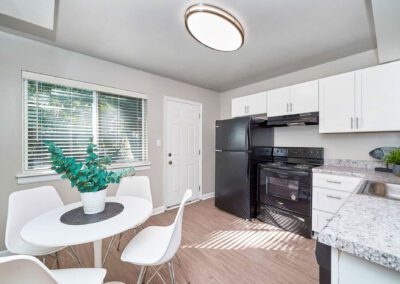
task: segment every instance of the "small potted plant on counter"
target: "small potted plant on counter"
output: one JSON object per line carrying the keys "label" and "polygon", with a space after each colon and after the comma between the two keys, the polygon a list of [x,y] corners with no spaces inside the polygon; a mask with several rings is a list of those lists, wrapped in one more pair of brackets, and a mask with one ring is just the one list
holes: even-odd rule
{"label": "small potted plant on counter", "polygon": [[111,158],[107,156],[101,157],[97,154],[97,146],[91,142],[86,149],[88,156],[84,163],[78,162],[75,158],[64,156],[63,150],[55,145],[53,142],[45,142],[51,155],[52,167],[50,168],[57,173],[62,174],[62,178],[69,179],[71,183],[71,187],[76,187],[81,194],[81,197],[85,214],[95,214],[101,212],[105,209],[106,189],[110,183],[119,183],[121,178],[125,176],[134,174],[134,168],[131,168],[117,172],[109,171],[107,170],[107,166],[111,164]]}
{"label": "small potted plant on counter", "polygon": [[398,149],[393,150],[388,154],[385,156],[384,160],[387,164],[391,164],[393,168],[392,169],[393,174],[400,177],[400,148],[396,148]]}

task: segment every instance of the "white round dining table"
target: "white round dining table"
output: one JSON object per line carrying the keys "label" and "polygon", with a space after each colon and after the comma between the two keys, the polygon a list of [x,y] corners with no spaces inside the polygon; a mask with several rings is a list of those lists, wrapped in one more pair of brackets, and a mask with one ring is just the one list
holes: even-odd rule
{"label": "white round dining table", "polygon": [[111,237],[140,225],[146,221],[151,215],[152,211],[152,204],[148,201],[142,198],[127,196],[119,196],[117,197],[107,197],[106,202],[114,202],[121,203],[124,207],[123,211],[117,215],[106,220],[95,223],[80,225],[70,225],[62,223],[60,219],[63,214],[71,210],[82,206],[81,202],[69,204],[45,213],[33,219],[24,226],[21,232],[21,238],[26,242],[35,245],[45,247],[59,247],[76,245],[93,242],[94,252],[94,267],[98,268],[102,267],[102,240],[106,238]]}

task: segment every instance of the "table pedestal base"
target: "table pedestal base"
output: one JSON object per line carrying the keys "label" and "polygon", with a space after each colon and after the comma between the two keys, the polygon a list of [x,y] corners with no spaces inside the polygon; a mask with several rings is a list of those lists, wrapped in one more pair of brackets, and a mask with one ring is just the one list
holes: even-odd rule
{"label": "table pedestal base", "polygon": [[102,252],[102,240],[98,240],[93,242],[94,252],[94,267],[97,268],[101,268],[103,267]]}

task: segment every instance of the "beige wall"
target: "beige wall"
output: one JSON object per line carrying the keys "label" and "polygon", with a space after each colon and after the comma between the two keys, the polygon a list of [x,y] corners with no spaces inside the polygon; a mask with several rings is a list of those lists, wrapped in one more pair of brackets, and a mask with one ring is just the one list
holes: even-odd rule
{"label": "beige wall", "polygon": [[[20,186],[17,184],[15,176],[22,172],[22,111],[21,70],[25,70],[119,88],[148,94],[149,158],[152,164],[151,170],[138,173],[149,175],[152,183],[152,191],[155,208],[163,205],[163,147],[156,147],[156,139],[163,140],[163,96],[169,96],[203,103],[203,193],[214,192],[214,123],[219,115],[219,99],[217,94],[207,90],[162,77],[69,51],[0,32],[0,125],[1,129],[0,152],[0,250],[4,249],[4,233],[7,211],[7,203],[9,194],[17,190],[42,185],[37,183]],[[69,203],[79,199],[79,194],[70,188],[67,181],[55,181],[45,183],[54,185],[58,190],[64,201]]]}
{"label": "beige wall", "polygon": [[[371,133],[349,134],[318,134],[318,126],[295,126],[291,127],[275,128],[275,146],[282,146],[325,147],[325,158],[332,159],[350,159],[367,160],[371,159],[368,154],[371,149],[382,146],[400,146],[400,132],[390,133]],[[281,76],[246,86],[231,90],[220,94],[220,115],[221,119],[231,118],[231,102],[232,98],[286,86],[307,81],[321,78],[376,65],[378,64],[375,49],[355,55]]]}

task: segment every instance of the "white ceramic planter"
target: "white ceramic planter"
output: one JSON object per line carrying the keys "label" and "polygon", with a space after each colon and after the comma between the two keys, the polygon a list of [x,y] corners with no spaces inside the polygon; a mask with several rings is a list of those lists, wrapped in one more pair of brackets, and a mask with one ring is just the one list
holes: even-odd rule
{"label": "white ceramic planter", "polygon": [[106,192],[107,194],[106,189],[103,190],[95,192],[89,192],[81,193],[81,198],[83,205],[85,215],[86,214],[94,214],[102,212],[105,208]]}

